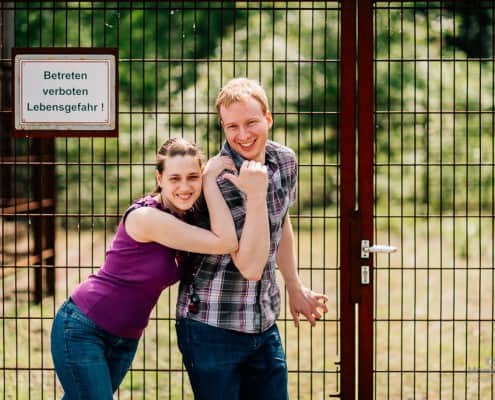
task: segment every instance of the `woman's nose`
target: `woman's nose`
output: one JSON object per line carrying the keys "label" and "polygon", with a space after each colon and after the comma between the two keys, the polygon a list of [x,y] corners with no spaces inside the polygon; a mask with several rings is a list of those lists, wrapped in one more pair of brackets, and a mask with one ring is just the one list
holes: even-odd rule
{"label": "woman's nose", "polygon": [[189,190],[191,187],[191,183],[186,180],[182,180],[179,184],[179,190]]}

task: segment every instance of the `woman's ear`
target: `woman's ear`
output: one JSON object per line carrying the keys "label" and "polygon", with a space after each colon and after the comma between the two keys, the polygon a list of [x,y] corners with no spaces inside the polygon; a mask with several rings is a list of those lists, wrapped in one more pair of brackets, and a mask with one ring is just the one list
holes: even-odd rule
{"label": "woman's ear", "polygon": [[162,176],[158,170],[155,170],[156,185],[157,184],[161,189],[161,181],[160,183]]}

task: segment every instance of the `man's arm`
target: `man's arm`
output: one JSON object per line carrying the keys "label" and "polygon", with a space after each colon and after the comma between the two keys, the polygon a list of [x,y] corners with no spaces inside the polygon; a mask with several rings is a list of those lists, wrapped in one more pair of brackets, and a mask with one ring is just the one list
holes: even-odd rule
{"label": "man's arm", "polygon": [[268,178],[266,168],[259,163],[252,161],[245,161],[242,166],[238,178],[232,174],[225,174],[224,177],[228,179],[246,194],[246,212],[244,225],[237,250],[231,253],[232,260],[245,279],[256,281],[260,280],[267,262],[270,246],[270,232],[268,219],[267,202],[266,198],[267,194]]}
{"label": "man's arm", "polygon": [[289,215],[287,212],[283,226],[282,234],[277,253],[277,264],[285,282],[289,296],[290,309],[296,326],[299,326],[299,314],[303,314],[313,327],[321,316],[321,312],[326,313],[328,310],[326,303],[328,299],[326,295],[314,292],[304,286],[299,277],[297,272],[294,242],[294,236]]}

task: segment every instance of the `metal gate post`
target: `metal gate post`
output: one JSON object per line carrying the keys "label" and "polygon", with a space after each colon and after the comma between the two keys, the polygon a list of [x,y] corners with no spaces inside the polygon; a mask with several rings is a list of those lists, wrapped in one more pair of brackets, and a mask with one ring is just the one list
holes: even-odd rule
{"label": "metal gate post", "polygon": [[341,321],[340,344],[341,384],[340,395],[343,400],[355,400],[356,371],[355,360],[355,305],[351,295],[352,285],[352,256],[351,240],[353,216],[355,208],[355,126],[356,56],[356,0],[342,0],[341,7],[341,25],[342,33],[341,37],[340,112],[340,162],[341,172],[340,197],[341,201],[340,208],[341,223],[340,228],[341,235],[340,250],[340,317]]}
{"label": "metal gate post", "polygon": [[[374,119],[373,115],[374,107],[373,62],[373,0],[358,0],[358,88],[357,92],[358,102],[358,141],[359,145],[358,156],[358,204],[361,220],[361,238],[373,242],[373,145]],[[371,252],[368,259],[361,259],[361,263],[358,267],[360,272],[364,266],[368,276],[367,283],[361,283],[359,310],[358,349],[358,391],[360,400],[371,400],[373,396],[373,271],[373,257]],[[357,252],[358,248],[352,250]]]}
{"label": "metal gate post", "polygon": [[[342,28],[340,101],[341,107],[340,132],[341,136],[341,185],[340,189],[341,203],[341,268],[340,272],[341,294],[340,316],[341,320],[341,352],[340,356],[341,370],[341,399],[354,400],[356,396],[356,386],[359,400],[370,400],[373,396],[373,304],[372,256],[364,261],[360,252],[360,244],[363,239],[373,241],[373,61],[372,0],[342,0],[341,24]],[[366,280],[362,280],[361,274],[363,266],[368,274]],[[358,304],[358,331],[356,334],[356,304]],[[358,146],[357,184],[356,188],[356,150]],[[358,365],[356,368],[356,346],[358,350]],[[358,131],[356,136],[356,118]]]}

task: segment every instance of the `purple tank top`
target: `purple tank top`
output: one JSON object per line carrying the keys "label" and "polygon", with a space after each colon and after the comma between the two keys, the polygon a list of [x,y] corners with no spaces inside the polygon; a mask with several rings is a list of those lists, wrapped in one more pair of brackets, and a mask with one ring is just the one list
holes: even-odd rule
{"label": "purple tank top", "polygon": [[150,314],[162,291],[179,280],[179,271],[175,260],[177,251],[154,242],[142,243],[133,240],[126,232],[124,226],[125,219],[132,210],[141,207],[151,207],[162,209],[161,204],[156,202],[150,195],[136,201],[125,213],[118,227],[115,235],[107,252],[104,264],[95,274],[91,275],[74,290],[71,296],[73,301],[89,319],[93,321],[97,326],[114,335],[127,338],[139,338],[148,323]]}

